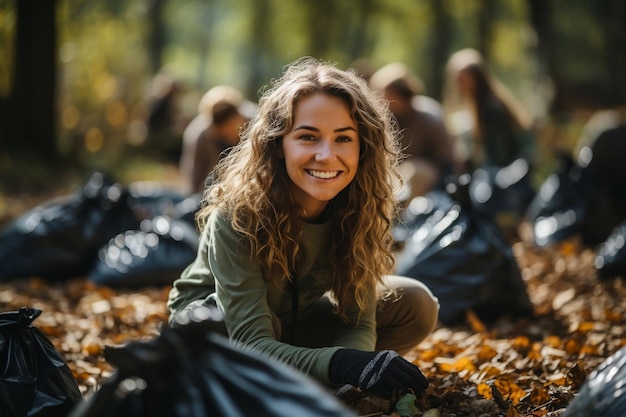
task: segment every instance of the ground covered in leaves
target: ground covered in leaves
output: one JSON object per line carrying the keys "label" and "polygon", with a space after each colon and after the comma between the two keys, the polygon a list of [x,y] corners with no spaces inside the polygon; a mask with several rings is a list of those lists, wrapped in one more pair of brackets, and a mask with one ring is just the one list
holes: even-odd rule
{"label": "ground covered in leaves", "polygon": [[[598,279],[593,266],[594,251],[570,240],[552,248],[538,248],[522,241],[512,244],[537,315],[535,320],[514,322],[505,320],[487,328],[469,311],[465,323],[454,327],[441,327],[407,356],[419,366],[431,382],[429,390],[415,401],[415,415],[428,417],[447,416],[531,416],[535,417],[558,416],[569,404],[588,374],[605,359],[626,344],[626,285],[620,277],[606,282]],[[97,390],[103,380],[116,371],[103,357],[104,346],[115,346],[129,341],[154,338],[167,318],[165,302],[169,287],[122,291],[99,287],[80,279],[57,283],[33,279],[0,284],[0,310],[15,310],[22,306],[42,309],[43,313],[33,324],[45,333],[64,356],[86,398]],[[350,390],[341,398],[361,416],[386,416],[394,414],[397,399],[386,401]]]}

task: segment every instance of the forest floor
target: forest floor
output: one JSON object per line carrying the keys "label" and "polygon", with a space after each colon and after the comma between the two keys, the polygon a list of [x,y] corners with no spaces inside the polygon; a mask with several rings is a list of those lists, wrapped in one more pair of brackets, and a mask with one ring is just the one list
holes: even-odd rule
{"label": "forest floor", "polygon": [[[406,357],[418,365],[431,382],[427,391],[415,401],[415,416],[437,416],[476,417],[498,416],[551,417],[560,415],[578,392],[586,377],[603,361],[626,344],[626,284],[622,278],[603,281],[598,278],[593,263],[596,252],[573,239],[549,248],[537,248],[524,239],[513,243],[513,249],[535,309],[536,319],[515,321],[503,320],[486,328],[470,311],[465,322],[453,327],[441,326]],[[136,340],[148,340],[157,336],[169,316],[165,304],[169,287],[145,288],[138,290],[118,290],[96,286],[84,278],[55,283],[33,278],[0,284],[0,311],[16,310],[23,306],[40,309],[44,313],[32,324],[46,334],[66,360],[85,398],[97,391],[103,381],[114,373],[116,369],[104,359],[104,348]],[[353,391],[343,396],[343,400],[361,416],[395,416],[395,400],[385,401]],[[22,207],[32,206],[34,201],[27,201]]]}

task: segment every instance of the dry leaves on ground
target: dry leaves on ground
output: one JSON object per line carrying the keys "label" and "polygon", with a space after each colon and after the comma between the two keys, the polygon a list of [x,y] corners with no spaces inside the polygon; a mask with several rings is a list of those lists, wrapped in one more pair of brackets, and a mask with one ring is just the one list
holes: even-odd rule
{"label": "dry leaves on ground", "polygon": [[[469,311],[466,323],[455,327],[441,327],[407,357],[420,366],[431,382],[428,392],[416,399],[417,416],[522,416],[545,417],[558,416],[570,402],[589,373],[605,359],[626,344],[626,286],[620,278],[608,281],[598,281],[593,265],[594,251],[570,241],[553,248],[537,248],[522,242],[514,243],[514,249],[537,314],[535,320],[514,322],[504,320],[487,328]],[[40,309],[44,312],[33,324],[45,333],[63,355],[86,397],[98,389],[103,379],[116,371],[103,357],[103,347],[123,344],[127,341],[154,338],[167,318],[166,299],[169,288],[147,288],[140,290],[115,290],[96,286],[82,279],[56,283],[31,279],[0,284],[0,310],[17,310],[21,305]],[[363,416],[397,416],[395,399],[387,401],[350,390],[342,399]]]}

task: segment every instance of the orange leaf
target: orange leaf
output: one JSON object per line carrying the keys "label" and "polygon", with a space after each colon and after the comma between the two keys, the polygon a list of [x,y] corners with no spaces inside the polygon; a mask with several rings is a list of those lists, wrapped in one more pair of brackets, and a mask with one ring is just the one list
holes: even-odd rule
{"label": "orange leaf", "polygon": [[509,399],[513,405],[519,404],[520,400],[528,395],[525,391],[518,386],[515,382],[508,380],[495,380],[494,384],[498,389],[505,399]]}

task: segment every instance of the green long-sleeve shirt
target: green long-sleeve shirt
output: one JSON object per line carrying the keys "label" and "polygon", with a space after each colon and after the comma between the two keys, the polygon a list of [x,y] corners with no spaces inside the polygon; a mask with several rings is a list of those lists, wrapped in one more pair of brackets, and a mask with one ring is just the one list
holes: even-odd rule
{"label": "green long-sleeve shirt", "polygon": [[[348,315],[355,326],[344,324],[332,346],[319,348],[297,347],[277,340],[272,323],[272,312],[280,319],[283,326],[290,324],[292,313],[292,296],[286,279],[281,285],[268,284],[262,277],[260,265],[251,254],[248,245],[243,244],[241,235],[234,230],[227,218],[215,211],[210,216],[201,236],[197,256],[174,283],[169,296],[168,306],[172,315],[193,301],[205,298],[215,291],[218,307],[223,313],[226,327],[231,341],[267,354],[280,360],[325,383],[329,383],[328,370],[331,357],[340,346],[371,351],[375,349],[376,335],[375,323],[376,297],[373,293],[367,303],[368,307],[357,319],[358,311],[356,305],[348,309]],[[328,243],[331,226],[329,222],[322,224],[303,223],[303,234],[300,244],[305,256],[297,276],[299,292],[298,305],[298,317],[305,317],[314,304],[330,289],[331,269],[328,258]]]}

